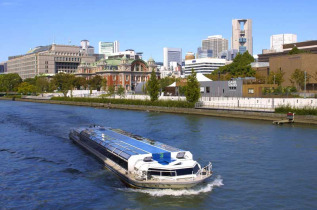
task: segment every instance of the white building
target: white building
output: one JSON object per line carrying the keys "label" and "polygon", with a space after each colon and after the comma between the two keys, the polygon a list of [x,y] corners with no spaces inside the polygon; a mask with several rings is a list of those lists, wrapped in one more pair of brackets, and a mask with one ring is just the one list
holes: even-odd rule
{"label": "white building", "polygon": [[202,59],[185,60],[185,72],[184,70],[185,76],[192,74],[191,73],[191,72],[193,68],[196,73],[208,74],[212,73],[215,70],[222,66],[226,65],[226,59],[210,58],[200,58]]}
{"label": "white building", "polygon": [[[202,46],[201,50],[203,51],[207,51],[208,54],[208,50],[211,50],[212,52],[211,58],[212,57],[216,58],[220,52],[227,50],[228,50],[228,40],[222,37],[222,35],[216,35],[212,36],[208,36],[208,38],[203,40],[202,41]],[[209,56],[202,56],[198,55],[199,58],[207,57],[211,57]]]}
{"label": "white building", "polygon": [[117,41],[114,41],[114,48],[113,53],[121,52],[120,51],[120,45],[119,41],[115,40]]}
{"label": "white building", "polygon": [[94,54],[94,47],[92,46],[90,46],[90,44],[88,40],[81,40],[81,45],[80,52],[87,54],[90,56]]}
{"label": "white building", "polygon": [[103,54],[107,56],[108,56],[114,52],[114,43],[112,42],[99,42],[99,54]]}
{"label": "white building", "polygon": [[270,49],[274,51],[275,52],[282,52],[283,50],[283,45],[285,44],[296,43],[297,41],[297,35],[295,34],[278,34],[276,35],[272,35],[270,38]]}
{"label": "white building", "polygon": [[182,63],[182,49],[180,48],[169,48],[165,47],[164,49],[163,47],[163,55],[164,59],[163,61],[163,65],[167,70],[170,66],[170,62],[177,62],[180,66]]}

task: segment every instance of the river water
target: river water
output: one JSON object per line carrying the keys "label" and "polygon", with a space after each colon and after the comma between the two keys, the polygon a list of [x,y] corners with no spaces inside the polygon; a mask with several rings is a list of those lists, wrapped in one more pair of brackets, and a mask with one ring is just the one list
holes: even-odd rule
{"label": "river water", "polygon": [[[22,102],[0,101],[0,209],[113,209],[175,209],[183,207],[192,209],[317,209],[317,127],[292,125],[274,126],[269,122],[188,115],[109,109],[97,109],[89,107],[82,107]],[[73,143],[68,138],[68,133],[71,128],[91,124],[97,124],[121,129],[180,148],[191,151],[196,159],[203,165],[212,160],[214,175],[206,183],[189,190],[139,190],[127,188],[121,181],[92,156]]]}

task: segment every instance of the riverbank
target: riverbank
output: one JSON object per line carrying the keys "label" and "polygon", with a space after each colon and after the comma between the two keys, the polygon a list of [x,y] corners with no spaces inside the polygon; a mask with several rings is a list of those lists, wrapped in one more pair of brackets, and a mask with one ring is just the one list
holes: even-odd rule
{"label": "riverbank", "polygon": [[[133,105],[114,104],[106,103],[82,102],[67,101],[47,100],[43,100],[25,99],[17,98],[14,100],[19,101],[30,102],[52,104],[72,105],[79,106],[87,106],[99,108],[116,109],[136,110],[141,111],[161,112],[166,113],[189,114],[219,117],[246,119],[258,120],[271,121],[278,120],[287,118],[285,114],[273,113],[256,112],[244,111],[220,110],[197,109],[191,108],[166,107],[151,106]],[[295,115],[295,123],[317,125],[317,116],[307,115]],[[13,99],[0,97],[0,100],[11,100]]]}

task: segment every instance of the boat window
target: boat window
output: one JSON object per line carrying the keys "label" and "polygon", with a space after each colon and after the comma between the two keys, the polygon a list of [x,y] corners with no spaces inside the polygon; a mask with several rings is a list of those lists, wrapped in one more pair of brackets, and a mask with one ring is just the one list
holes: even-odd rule
{"label": "boat window", "polygon": [[[151,175],[160,176],[178,176],[194,174],[198,173],[199,167],[197,163],[194,168],[188,168],[173,170],[162,170],[150,168],[149,170],[149,174]],[[176,175],[175,173],[176,170]]]}

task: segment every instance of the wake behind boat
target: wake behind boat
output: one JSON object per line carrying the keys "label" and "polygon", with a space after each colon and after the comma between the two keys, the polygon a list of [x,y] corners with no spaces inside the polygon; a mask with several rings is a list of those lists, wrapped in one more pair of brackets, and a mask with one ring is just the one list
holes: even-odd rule
{"label": "wake behind boat", "polygon": [[169,146],[165,144],[135,135],[119,129],[115,129],[98,126],[92,126],[88,128],[80,128],[71,130],[69,136],[71,140],[78,144],[103,161],[106,167],[120,177],[120,179],[132,187],[139,188],[158,188],[162,189],[171,188],[190,188],[204,181],[212,175],[211,167],[211,163],[202,168],[198,162],[193,160],[193,156],[189,151],[185,151]]}

